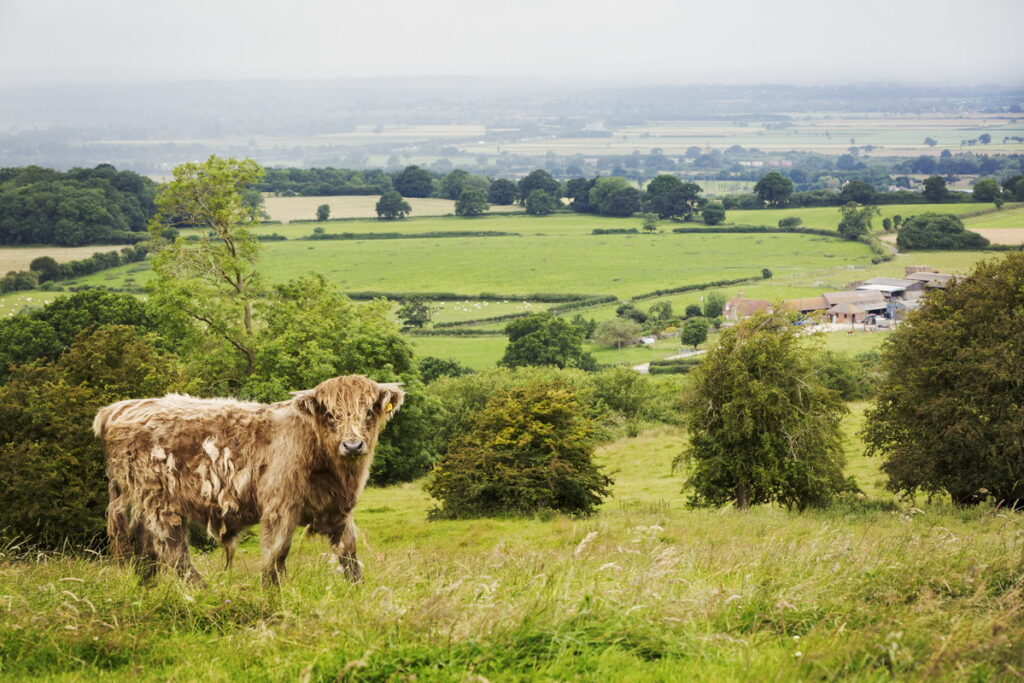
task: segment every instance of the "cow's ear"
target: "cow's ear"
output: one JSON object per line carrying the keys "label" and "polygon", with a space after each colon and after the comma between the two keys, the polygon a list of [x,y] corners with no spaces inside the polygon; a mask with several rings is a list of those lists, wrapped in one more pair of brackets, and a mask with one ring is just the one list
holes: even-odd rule
{"label": "cow's ear", "polygon": [[389,419],[398,412],[405,399],[405,394],[401,383],[378,383],[379,393],[378,404],[385,419]]}
{"label": "cow's ear", "polygon": [[290,393],[296,406],[302,411],[308,413],[309,415],[316,416],[318,412],[319,405],[315,395],[315,390],[311,389],[307,390],[303,390]]}

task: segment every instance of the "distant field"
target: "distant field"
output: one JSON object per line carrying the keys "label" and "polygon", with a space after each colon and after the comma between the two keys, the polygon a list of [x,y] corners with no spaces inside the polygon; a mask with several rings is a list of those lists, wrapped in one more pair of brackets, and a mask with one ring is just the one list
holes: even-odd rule
{"label": "distant field", "polygon": [[964,224],[972,230],[985,229],[1001,229],[1006,228],[1017,229],[1024,228],[1024,205],[1020,204],[1004,205],[1002,210],[990,212],[982,215],[964,219]]}
{"label": "distant field", "polygon": [[508,340],[505,336],[488,336],[474,337],[462,336],[454,337],[426,336],[415,336],[410,338],[418,357],[430,356],[445,359],[453,359],[475,370],[479,370],[495,366],[504,353]]}
{"label": "distant field", "polygon": [[13,247],[5,246],[0,248],[0,274],[6,273],[13,270],[27,270],[31,261],[40,256],[50,256],[59,262],[63,262],[87,258],[98,252],[104,252],[121,249],[126,245],[92,245],[79,247]]}
{"label": "distant field", "polygon": [[[804,208],[749,210],[739,210],[727,211],[726,222],[739,225],[777,225],[779,220],[786,217],[797,216],[803,218],[803,226],[812,228],[837,229],[841,216],[839,207],[812,207]],[[929,212],[947,213],[958,215],[994,208],[991,203],[961,203],[956,204],[931,204],[887,205],[879,206],[880,214],[873,222],[874,228],[880,231],[883,218],[900,215],[904,218]]]}
{"label": "distant field", "polygon": [[[636,150],[645,153],[656,147],[672,158],[683,155],[690,146],[723,151],[734,145],[770,152],[797,150],[837,155],[847,153],[850,147],[857,146],[861,155],[882,156],[938,155],[944,148],[955,152],[968,150],[987,153],[1018,153],[1024,150],[1024,143],[1001,143],[1004,136],[1024,135],[1024,122],[1003,116],[978,114],[964,116],[871,114],[857,115],[823,113],[795,116],[790,127],[768,130],[759,122],[742,123],[723,121],[665,121],[643,126],[630,126],[611,130],[611,136],[603,138],[540,138],[501,143],[500,150],[524,154],[544,154],[550,151],[560,154],[610,155],[629,154]],[[490,143],[463,147],[464,152],[496,154],[499,146]],[[990,145],[961,146],[961,141],[976,138],[983,133],[991,134],[993,141]],[[927,136],[939,142],[934,148],[923,144]]]}
{"label": "distant field", "polygon": [[[338,196],[280,197],[267,195],[265,199],[265,208],[272,220],[279,220],[286,223],[295,220],[315,220],[317,207],[325,203],[331,207],[330,218],[377,218],[375,207],[380,196]],[[455,201],[446,199],[428,198],[408,198],[412,216],[441,216],[455,213]],[[491,210],[500,211],[522,211],[522,207],[494,205]]]}
{"label": "distant field", "polygon": [[[264,243],[260,267],[270,281],[279,283],[309,272],[320,272],[346,291],[397,291],[528,294],[541,292],[614,294],[623,298],[660,288],[757,275],[766,265],[779,276],[815,268],[832,269],[866,264],[871,254],[866,246],[858,243],[814,236],[777,234],[753,235],[659,235],[548,236],[480,238],[302,242],[292,241]],[[77,279],[78,284],[124,286],[124,277],[130,275],[137,286],[143,283],[149,272],[129,272],[130,265]]]}
{"label": "distant field", "polygon": [[0,295],[0,318],[4,318],[12,316],[20,312],[26,308],[31,308],[41,306],[55,299],[61,293],[53,292],[33,291],[23,292],[13,292]]}
{"label": "distant field", "polygon": [[1024,228],[1001,228],[979,229],[971,227],[971,229],[985,237],[993,244],[1014,245],[1024,244]]}

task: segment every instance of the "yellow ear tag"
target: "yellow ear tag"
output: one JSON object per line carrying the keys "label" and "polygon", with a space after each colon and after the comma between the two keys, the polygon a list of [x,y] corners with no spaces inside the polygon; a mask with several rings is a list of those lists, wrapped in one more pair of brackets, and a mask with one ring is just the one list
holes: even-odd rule
{"label": "yellow ear tag", "polygon": [[388,403],[385,408],[385,411],[388,412],[392,411],[393,407],[394,406],[390,403]]}

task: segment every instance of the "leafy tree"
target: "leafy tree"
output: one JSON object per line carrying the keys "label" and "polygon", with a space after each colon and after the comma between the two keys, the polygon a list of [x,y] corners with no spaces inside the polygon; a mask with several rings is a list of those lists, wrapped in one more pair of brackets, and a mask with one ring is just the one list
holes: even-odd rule
{"label": "leafy tree", "polygon": [[581,314],[577,312],[570,321],[571,324],[580,331],[584,339],[591,339],[597,327],[597,323],[593,318],[587,319]]}
{"label": "leafy tree", "polygon": [[703,313],[706,318],[715,318],[721,315],[727,298],[723,293],[716,291],[711,291],[705,296]]}
{"label": "leafy tree", "polygon": [[636,307],[633,303],[626,302],[618,305],[615,312],[617,317],[629,319],[641,324],[647,321],[647,315]]}
{"label": "leafy tree", "polygon": [[487,202],[487,194],[484,190],[474,187],[468,187],[460,193],[455,209],[456,215],[470,217],[475,216],[479,216],[490,208]]}
{"label": "leafy tree", "polygon": [[930,147],[934,147],[938,142],[937,140],[931,137],[926,137],[922,143]]}
{"label": "leafy tree", "polygon": [[467,182],[471,176],[468,172],[461,169],[455,169],[442,178],[441,183],[441,195],[447,199],[457,200],[467,186]]}
{"label": "leafy tree", "polygon": [[53,280],[59,279],[61,272],[60,266],[56,260],[49,256],[41,256],[32,260],[29,266],[29,270],[38,274],[38,281],[41,283]]}
{"label": "leafy tree", "polygon": [[411,327],[421,328],[430,322],[431,318],[431,309],[426,298],[422,296],[413,296],[405,299],[401,302],[398,308],[397,314],[403,325]]}
{"label": "leafy tree", "polygon": [[617,176],[610,177],[601,177],[596,179],[593,186],[589,191],[588,196],[588,202],[593,211],[605,215],[611,215],[609,211],[609,205],[610,197],[617,191],[633,188],[631,182],[625,178]]}
{"label": "leafy tree", "polygon": [[658,218],[657,214],[649,213],[642,214],[643,222],[643,230],[648,233],[653,233],[657,231],[658,226],[657,222]]}
{"label": "leafy tree", "polygon": [[930,202],[937,203],[945,201],[948,197],[949,193],[946,184],[945,178],[941,176],[930,176],[923,181],[923,194]]}
{"label": "leafy tree", "polygon": [[561,318],[557,318],[549,313],[537,313],[510,322],[505,329],[509,342],[499,365],[510,368],[526,366],[554,366],[560,368],[594,369],[595,364],[593,357],[582,349],[583,338],[580,330]]}
{"label": "leafy tree", "polygon": [[850,202],[840,208],[841,219],[838,226],[839,235],[847,239],[854,240],[861,236],[869,233],[872,226],[872,218],[880,214],[878,207],[870,206],[860,206],[853,202]]}
{"label": "leafy tree", "polygon": [[391,318],[391,304],[383,299],[357,305],[321,276],[315,274],[277,286],[261,301],[256,311],[260,324],[257,340],[256,371],[239,390],[240,395],[263,401],[286,400],[289,391],[311,387],[333,376],[361,373],[381,382],[401,381],[404,385],[406,399],[401,411],[393,418],[378,444],[371,473],[371,481],[381,484],[407,480],[425,474],[433,460],[431,424],[436,418],[436,406],[425,397],[410,343]]}
{"label": "leafy tree", "polygon": [[930,292],[922,307],[908,318],[882,347],[882,380],[876,404],[867,412],[863,434],[869,455],[882,456],[889,489],[910,494],[920,489],[930,493],[947,491],[956,502],[968,503],[989,497],[1005,505],[1024,500],[1024,451],[1020,437],[1024,430],[1024,354],[1019,353],[1024,340],[1024,253],[1011,253],[1002,258],[980,262],[968,277],[944,289]]}
{"label": "leafy tree", "polygon": [[566,196],[572,200],[570,204],[570,209],[579,213],[593,213],[596,209],[590,202],[590,191],[595,187],[597,180],[596,178],[589,179],[580,177],[571,179],[566,186]]}
{"label": "leafy tree", "polygon": [[525,206],[526,213],[533,215],[547,215],[560,208],[560,201],[555,197],[543,190],[535,189],[529,195],[526,199]]}
{"label": "leafy tree", "polygon": [[702,312],[701,306],[697,304],[688,304],[685,309],[684,317],[688,319],[701,316]]}
{"label": "leafy tree", "polygon": [[974,184],[972,195],[974,200],[978,202],[993,202],[997,199],[1001,198],[1002,192],[998,181],[992,178],[986,178],[978,181]]}
{"label": "leafy tree", "polygon": [[767,206],[778,207],[784,204],[793,193],[793,184],[792,180],[776,172],[770,172],[757,181],[754,187],[754,192],[763,204]]}
{"label": "leafy tree", "polygon": [[838,393],[822,385],[812,364],[812,354],[804,346],[800,330],[783,316],[759,314],[722,333],[718,345],[709,351],[700,365],[690,373],[693,383],[687,398],[690,445],[676,460],[690,467],[686,488],[692,490],[691,506],[719,506],[733,501],[739,509],[762,503],[777,502],[792,509],[826,505],[835,494],[854,488],[844,477],[841,420],[847,409]]}
{"label": "leafy tree", "polygon": [[515,202],[517,189],[516,183],[506,179],[498,179],[493,182],[489,188],[487,198],[489,203],[496,205],[510,205]]}
{"label": "leafy tree", "polygon": [[667,192],[653,196],[649,200],[648,207],[662,218],[669,218],[677,220],[690,220],[698,209],[706,202],[700,195],[704,190],[695,183],[690,182],[682,183]]}
{"label": "leafy tree", "polygon": [[558,384],[534,383],[494,396],[476,416],[471,431],[459,437],[435,469],[425,489],[442,504],[430,514],[443,518],[461,518],[512,514],[533,515],[541,511],[553,511],[565,514],[584,515],[592,513],[608,494],[612,480],[593,463],[593,445],[596,426],[588,417],[578,397],[570,387]]}
{"label": "leafy tree", "polygon": [[683,181],[674,175],[663,174],[653,178],[647,186],[644,199],[648,202],[656,197],[667,194],[683,185]]}
{"label": "leafy tree", "polygon": [[672,302],[663,300],[655,303],[649,309],[649,317],[661,321],[665,321],[672,318],[673,310]]}
{"label": "leafy tree", "polygon": [[989,245],[989,241],[977,233],[966,231],[959,217],[949,214],[939,214],[930,212],[906,219],[897,236],[897,245],[901,251],[920,250],[942,250],[981,249]]}
{"label": "leafy tree", "polygon": [[889,217],[885,217],[882,222],[883,228],[885,232],[891,232],[893,229],[893,219]]}
{"label": "leafy tree", "polygon": [[562,194],[561,184],[555,179],[548,172],[541,169],[537,169],[520,180],[518,184],[517,193],[520,200],[525,202],[534,191],[539,190],[544,192],[559,202]]}
{"label": "leafy tree", "polygon": [[710,225],[717,225],[725,221],[726,213],[722,202],[713,201],[707,203],[702,210],[702,218],[705,224]]}
{"label": "leafy tree", "polygon": [[69,348],[83,331],[91,331],[106,325],[134,326],[143,331],[155,331],[155,323],[147,313],[144,304],[135,296],[98,290],[89,290],[58,298],[41,308],[0,321],[0,381],[6,376],[9,366],[54,361]]}
{"label": "leafy tree", "polygon": [[398,191],[391,190],[383,193],[376,204],[375,209],[379,219],[388,220],[404,219],[411,211],[411,207],[409,204]]}
{"label": "leafy tree", "polygon": [[1018,174],[1005,179],[1002,183],[1004,194],[1008,200],[1015,201],[1024,201],[1024,176]]}
{"label": "leafy tree", "polygon": [[781,218],[778,222],[778,227],[783,228],[793,228],[801,226],[803,222],[802,218],[797,216]]}
{"label": "leafy tree", "polygon": [[[403,197],[429,197],[433,190],[433,179],[430,172],[415,165],[409,165],[395,176],[393,182],[394,189]],[[384,194],[389,193],[382,193],[382,199]]]}
{"label": "leafy tree", "polygon": [[[155,275],[150,285],[150,300],[158,314],[182,336],[191,328],[191,338],[180,341],[200,347],[207,342],[209,371],[224,375],[229,388],[237,388],[242,378],[254,374],[256,355],[254,309],[256,301],[267,292],[254,266],[260,246],[250,228],[259,219],[242,200],[242,191],[259,180],[264,170],[252,160],[222,159],[212,155],[205,163],[187,163],[174,168],[174,179],[163,188],[156,200],[159,209],[150,226],[151,239],[154,244],[153,268]],[[206,230],[199,240],[190,242],[180,239],[170,245],[159,237],[165,230],[179,222],[202,227]]]}
{"label": "leafy tree", "polygon": [[685,344],[695,348],[707,340],[710,323],[707,318],[701,317],[694,317],[686,320],[683,324],[680,334],[680,340]]}
{"label": "leafy tree", "polygon": [[466,366],[453,359],[442,359],[431,356],[425,356],[418,359],[419,372],[423,382],[428,384],[436,379],[443,377],[457,377],[473,373],[473,369]]}
{"label": "leafy tree", "polygon": [[840,200],[847,203],[852,202],[860,204],[870,204],[876,200],[877,193],[873,186],[865,182],[858,180],[852,180],[843,186],[840,196]]}
{"label": "leafy tree", "polygon": [[609,195],[604,205],[604,210],[599,212],[605,215],[623,217],[631,216],[640,211],[641,207],[642,197],[640,191],[633,187],[624,187],[616,190]]}
{"label": "leafy tree", "polygon": [[602,346],[621,348],[626,345],[635,343],[643,333],[643,329],[640,324],[629,318],[616,317],[599,323],[594,331],[593,338],[596,343]]}
{"label": "leafy tree", "polygon": [[980,143],[985,145],[990,144],[992,138],[990,134],[984,133],[980,135],[977,138]]}
{"label": "leafy tree", "polygon": [[770,269],[766,267],[767,268],[762,268],[761,274],[763,279],[770,279],[773,277],[773,273]]}
{"label": "leafy tree", "polygon": [[77,546],[103,547],[107,498],[107,484],[101,447],[88,427],[97,409],[114,401],[186,390],[190,387],[175,357],[158,351],[156,338],[132,326],[106,326],[83,332],[57,361],[41,366],[22,366],[15,368],[11,377],[0,389],[0,500],[0,534],[7,540],[25,540],[45,548],[61,549],[66,540]]}
{"label": "leafy tree", "polygon": [[316,219],[319,221],[327,221],[330,216],[330,206],[327,204],[322,204],[317,207],[316,212]]}

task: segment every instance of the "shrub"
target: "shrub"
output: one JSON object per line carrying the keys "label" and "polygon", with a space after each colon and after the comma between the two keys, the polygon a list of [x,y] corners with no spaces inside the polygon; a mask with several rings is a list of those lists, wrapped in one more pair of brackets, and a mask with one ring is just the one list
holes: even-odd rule
{"label": "shrub", "polygon": [[989,240],[978,234],[965,229],[959,217],[949,214],[926,213],[906,219],[897,235],[897,244],[900,250],[960,250],[983,249],[989,245]]}
{"label": "shrub", "polygon": [[778,221],[778,228],[793,228],[801,226],[803,223],[803,218],[796,216],[792,216],[783,218]]}
{"label": "shrub", "polygon": [[719,506],[732,501],[739,507],[774,501],[793,508],[826,505],[835,494],[855,488],[842,474],[844,461],[840,423],[846,409],[838,393],[822,385],[815,375],[809,351],[802,346],[801,331],[784,316],[760,314],[722,332],[719,342],[690,375],[694,380],[687,398],[690,445],[675,461],[693,466],[685,486],[692,491],[691,506]]}
{"label": "shrub", "polygon": [[459,363],[458,361],[451,359],[443,359],[430,356],[426,356],[419,359],[418,364],[421,377],[425,383],[429,383],[440,377],[456,377],[473,373],[472,369]]}
{"label": "shrub", "polygon": [[132,326],[112,326],[82,333],[67,352],[55,362],[42,366],[19,366],[0,390],[0,481],[0,531],[8,540],[17,538],[43,548],[60,548],[66,540],[74,545],[102,546],[107,494],[107,483],[100,444],[89,427],[96,411],[104,405],[122,399],[159,395],[168,391],[188,389],[186,379],[176,358],[158,351],[153,337]]}
{"label": "shrub", "polygon": [[442,518],[459,518],[500,515],[531,515],[548,510],[571,515],[586,515],[594,512],[608,492],[612,481],[592,461],[595,426],[586,415],[576,393],[567,385],[538,382],[509,390],[492,398],[474,420],[472,431],[458,438],[432,474],[425,490],[442,503],[431,515]]}

